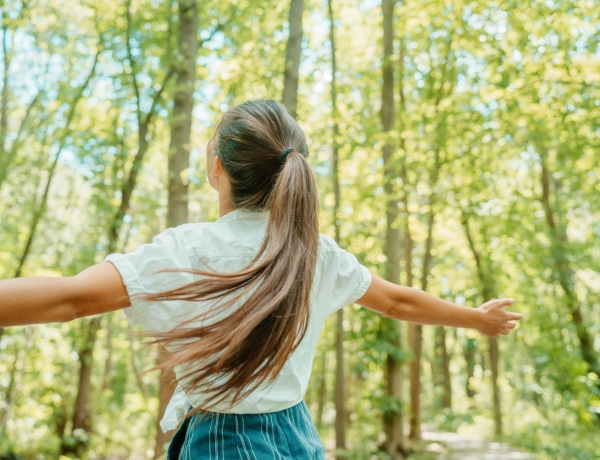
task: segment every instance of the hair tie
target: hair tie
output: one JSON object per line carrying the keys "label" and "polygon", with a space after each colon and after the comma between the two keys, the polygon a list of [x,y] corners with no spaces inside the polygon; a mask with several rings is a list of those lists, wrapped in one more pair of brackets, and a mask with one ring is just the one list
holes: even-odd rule
{"label": "hair tie", "polygon": [[280,154],[280,164],[283,165],[285,164],[288,154],[295,151],[295,149],[291,147],[287,147],[287,148],[283,150]]}

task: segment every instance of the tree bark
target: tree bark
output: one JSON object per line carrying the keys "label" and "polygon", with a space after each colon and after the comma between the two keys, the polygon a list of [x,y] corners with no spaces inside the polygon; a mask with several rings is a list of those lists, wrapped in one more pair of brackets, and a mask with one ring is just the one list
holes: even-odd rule
{"label": "tree bark", "polygon": [[472,398],[474,397],[476,393],[471,384],[472,379],[474,378],[475,369],[476,361],[475,363],[476,356],[476,352],[477,348],[475,339],[471,338],[467,338],[465,346],[465,352],[466,369],[467,373],[465,385],[465,390],[467,397]]}
{"label": "tree bark", "polygon": [[323,423],[323,416],[326,402],[327,388],[327,352],[324,346],[321,355],[321,361],[320,378],[318,386],[317,403],[317,412],[316,417],[315,424],[318,430],[322,429]]}
{"label": "tree bark", "polygon": [[86,450],[89,440],[87,435],[91,432],[92,424],[92,391],[91,376],[93,365],[93,355],[98,331],[100,327],[102,317],[97,316],[89,320],[84,320],[86,325],[82,328],[85,330],[84,340],[79,351],[79,379],[78,390],[72,419],[71,438],[68,443],[63,436],[61,448],[61,454],[67,455],[73,454],[79,457],[83,456]]}
{"label": "tree bark", "polygon": [[[341,230],[340,208],[341,202],[339,168],[339,147],[338,143],[339,133],[336,78],[337,69],[334,16],[332,0],[327,0],[328,10],[332,78],[330,95],[332,110],[331,116],[333,125],[332,130],[332,183],[334,195],[334,204],[332,212],[334,231],[334,239],[339,245],[341,238],[340,234]],[[341,459],[345,458],[346,442],[346,423],[347,419],[344,359],[344,312],[341,308],[336,315],[336,336],[335,347],[336,353],[335,402],[336,417],[335,421],[336,443],[336,458]]]}
{"label": "tree bark", "polygon": [[489,338],[489,348],[490,364],[492,376],[493,394],[494,421],[495,431],[495,435],[500,438],[503,434],[503,422],[501,402],[501,392],[498,384],[499,378],[499,351],[497,339],[493,338]]}
{"label": "tree bark", "polygon": [[[386,138],[382,150],[384,177],[384,188],[386,203],[386,232],[385,253],[387,257],[387,280],[396,283],[400,283],[400,270],[402,241],[399,226],[399,200],[395,184],[396,179],[399,175],[396,167],[395,148],[390,139]],[[389,353],[386,358],[386,373],[387,383],[386,392],[389,400],[393,402],[384,412],[384,429],[386,436],[384,450],[393,459],[403,459],[407,451],[406,441],[403,430],[403,413],[402,409],[403,395],[402,389],[403,375],[402,363],[397,353]],[[382,72],[383,76],[382,89],[381,122],[384,134],[389,134],[393,130],[395,118],[393,50],[394,36],[393,28],[394,16],[394,0],[382,0],[383,22],[383,59]],[[388,337],[394,337],[392,345],[401,351],[402,345],[401,322],[389,319],[383,319],[388,323],[387,328],[390,332]]]}
{"label": "tree bark", "polygon": [[448,351],[446,340],[446,328],[442,327],[437,327],[435,332],[436,342],[436,354],[438,362],[438,380],[440,380],[443,391],[442,394],[441,406],[445,409],[452,409],[452,387],[450,367],[450,354]]}
{"label": "tree bark", "polygon": [[283,91],[282,102],[292,117],[297,118],[297,107],[299,76],[299,71],[303,33],[303,29],[302,20],[304,8],[304,0],[291,0],[289,15],[289,34],[286,48],[286,52],[284,76],[284,87]]}
{"label": "tree bark", "polygon": [[[187,175],[189,171],[190,141],[194,95],[196,60],[198,45],[198,9],[197,0],[179,0],[179,11],[178,57],[175,64],[176,80],[169,149],[169,167],[168,226],[175,227],[188,222],[188,195],[189,181]],[[159,377],[159,415],[156,428],[157,432],[154,453],[154,458],[158,460],[163,454],[166,446],[172,438],[174,431],[163,433],[159,424],[174,390],[176,383],[175,375],[172,369],[161,369]],[[159,362],[164,360],[168,352],[161,348],[159,352]]]}

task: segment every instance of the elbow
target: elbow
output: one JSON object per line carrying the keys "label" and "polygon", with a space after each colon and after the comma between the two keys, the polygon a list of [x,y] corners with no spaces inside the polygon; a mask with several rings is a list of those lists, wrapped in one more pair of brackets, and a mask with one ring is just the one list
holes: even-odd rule
{"label": "elbow", "polygon": [[407,311],[406,305],[403,299],[394,299],[390,301],[386,311],[384,312],[384,316],[403,321],[407,319],[410,315]]}
{"label": "elbow", "polygon": [[79,319],[85,316],[82,309],[77,307],[76,305],[70,305],[63,314],[60,322],[67,323],[65,322],[70,322],[74,320]]}
{"label": "elbow", "polygon": [[50,322],[67,323],[85,316],[83,313],[83,309],[78,307],[76,303],[68,302],[55,309],[49,316],[45,322]]}
{"label": "elbow", "polygon": [[357,303],[384,316],[397,320],[406,320],[410,313],[410,290],[406,288],[387,281],[377,276],[373,276],[372,284],[364,295]]}

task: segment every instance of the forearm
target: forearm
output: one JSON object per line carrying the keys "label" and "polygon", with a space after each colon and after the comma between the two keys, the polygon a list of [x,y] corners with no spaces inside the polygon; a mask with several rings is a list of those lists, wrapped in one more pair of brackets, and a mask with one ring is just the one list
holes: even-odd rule
{"label": "forearm", "polygon": [[371,285],[363,297],[357,301],[360,305],[395,319],[422,324],[456,327],[474,328],[489,336],[494,337],[507,333],[516,326],[516,321],[524,318],[522,314],[504,311],[504,307],[512,305],[514,299],[498,299],[489,301],[478,308],[470,308],[452,303],[417,289],[397,285],[384,280],[374,275]]}
{"label": "forearm", "polygon": [[52,322],[67,321],[77,317],[73,302],[69,295],[69,283],[73,283],[71,278],[39,278],[19,278],[0,281],[0,327]]}
{"label": "forearm", "polygon": [[69,321],[80,317],[103,313],[130,306],[129,298],[119,273],[112,264],[105,262],[91,267],[74,277],[56,278],[19,278],[0,281],[0,327],[52,322],[60,322]]}
{"label": "forearm", "polygon": [[399,286],[396,297],[387,305],[387,310],[381,313],[395,319],[421,324],[443,326],[470,328],[477,328],[483,319],[483,312],[476,308],[472,308],[455,304],[420,290],[414,288]]}

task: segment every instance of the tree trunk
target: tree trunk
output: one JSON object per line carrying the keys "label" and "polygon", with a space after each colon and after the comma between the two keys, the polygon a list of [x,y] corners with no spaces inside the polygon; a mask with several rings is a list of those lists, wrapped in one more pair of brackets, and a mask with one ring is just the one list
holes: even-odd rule
{"label": "tree trunk", "polygon": [[446,340],[446,328],[440,326],[435,328],[434,352],[433,373],[433,381],[436,388],[441,388],[441,398],[440,403],[442,408],[447,409],[451,409],[452,405],[452,391],[450,367],[450,353],[448,352]]}
{"label": "tree trunk", "polygon": [[422,325],[410,323],[408,333],[409,345],[413,354],[413,357],[409,364],[410,392],[410,401],[411,409],[409,421],[409,436],[411,440],[421,440],[421,406],[420,402],[421,386],[421,371],[422,349]]}
{"label": "tree trunk", "polygon": [[[339,244],[341,239],[340,232],[340,209],[341,201],[339,171],[339,148],[338,143],[339,133],[336,78],[337,69],[336,54],[334,17],[332,0],[328,0],[329,33],[331,49],[331,65],[332,77],[330,94],[332,110],[331,116],[333,125],[332,130],[332,181],[334,196],[333,216],[334,236],[335,241]],[[347,418],[345,389],[344,348],[344,330],[343,326],[344,320],[344,312],[341,308],[336,315],[336,336],[335,347],[336,353],[335,402],[336,417],[335,421],[336,443],[336,457],[340,459],[345,458],[346,442],[346,424]]]}
{"label": "tree trunk", "polygon": [[[482,290],[482,296],[485,301],[494,298],[495,289],[494,282],[489,274],[494,272],[492,267],[488,264],[484,265],[484,262],[475,244],[470,227],[467,213],[463,209],[462,214],[462,223],[475,263]],[[497,339],[489,338],[489,350],[490,366],[492,373],[492,380],[493,408],[495,428],[495,434],[502,437],[503,431],[503,425],[501,401],[501,396],[498,383],[499,375],[499,352]]]}
{"label": "tree trunk", "polygon": [[282,100],[283,103],[292,117],[297,118],[297,103],[298,95],[299,73],[303,32],[302,18],[304,9],[304,0],[291,0],[289,15],[289,34],[286,49],[286,55],[284,75],[284,86]]}
{"label": "tree trunk", "polygon": [[176,81],[169,150],[169,188],[168,221],[169,226],[176,226],[188,222],[188,191],[189,181],[187,175],[189,168],[190,138],[194,100],[195,67],[198,45],[197,29],[198,25],[198,9],[196,0],[179,0],[179,34],[178,41],[180,60],[175,60],[180,63],[176,68]]}
{"label": "tree trunk", "polygon": [[[400,269],[402,241],[398,224],[399,218],[399,202],[398,193],[395,187],[396,178],[400,175],[397,170],[394,156],[395,148],[390,139],[386,138],[382,150],[382,154],[384,174],[384,188],[386,203],[386,232],[385,253],[387,257],[387,279],[393,283],[400,283]],[[406,441],[403,430],[403,413],[402,409],[403,395],[402,387],[403,377],[402,363],[397,353],[389,353],[386,358],[387,395],[392,403],[384,411],[384,429],[386,436],[384,450],[393,459],[403,459],[407,452]],[[394,0],[382,0],[383,20],[383,56],[382,75],[383,73],[381,116],[383,133],[391,133],[394,126],[395,113],[394,90],[393,44]],[[402,345],[401,323],[390,319],[385,319],[389,331],[388,340],[393,340],[393,346],[400,350]]]}
{"label": "tree trunk", "polygon": [[474,397],[476,393],[471,384],[474,377],[475,369],[476,361],[475,363],[476,356],[476,352],[477,348],[475,339],[471,338],[467,338],[465,345],[465,352],[466,369],[467,373],[465,385],[465,390],[467,397],[472,398]]}
{"label": "tree trunk", "polygon": [[[178,47],[179,59],[176,59],[176,81],[169,150],[169,168],[168,227],[175,227],[188,222],[188,181],[192,113],[194,102],[194,89],[196,60],[198,45],[198,6],[196,0],[179,0],[179,24]],[[159,424],[174,390],[176,382],[175,375],[172,369],[161,369],[159,380],[159,416],[157,420],[157,432],[154,453],[154,458],[158,460],[163,454],[166,446],[172,438],[174,431],[163,433]],[[168,352],[161,348],[159,352],[159,361],[163,360]]]}
{"label": "tree trunk", "polygon": [[93,64],[89,72],[87,77],[74,98],[68,113],[66,121],[52,165],[51,165],[38,208],[34,210],[29,228],[29,234],[22,252],[15,272],[14,277],[20,277],[27,259],[31,250],[38,226],[45,213],[48,199],[55,172],[67,137],[69,134],[70,125],[76,111],[77,106],[90,82],[95,72],[96,66],[99,60],[100,50],[95,55]]}
{"label": "tree trunk", "polygon": [[315,420],[316,427],[320,430],[323,425],[323,417],[325,405],[327,400],[326,395],[327,397],[327,352],[324,346],[321,355],[321,366],[320,379],[318,387],[317,404],[318,404],[317,409],[316,422]]}
{"label": "tree trunk", "polygon": [[[421,440],[421,406],[420,402],[421,386],[422,337],[422,325],[410,323],[409,328],[409,342],[413,355],[413,359],[410,364],[410,387],[411,415],[409,423],[410,433],[410,438],[414,440]],[[434,163],[430,176],[431,177],[429,186],[432,191],[429,197],[429,210],[427,228],[427,235],[421,275],[421,289],[427,292],[429,276],[433,259],[432,248],[433,250],[433,231],[436,213],[435,208],[436,198],[435,191],[437,187],[440,165],[440,148],[439,144],[435,150]]]}
{"label": "tree trunk", "polygon": [[550,235],[553,267],[553,271],[565,295],[566,306],[572,322],[575,327],[576,333],[579,343],[581,356],[591,372],[600,375],[600,361],[593,345],[593,339],[586,326],[581,307],[581,302],[575,288],[575,276],[569,263],[565,246],[568,242],[565,225],[561,226],[557,207],[552,205],[552,182],[551,173],[546,164],[546,154],[542,146],[540,150],[542,194],[539,198],[543,207]]}
{"label": "tree trunk", "polygon": [[6,142],[8,123],[8,107],[9,85],[9,76],[12,51],[12,45],[10,50],[7,41],[7,37],[8,31],[6,25],[4,9],[4,2],[0,11],[0,23],[2,35],[3,70],[2,83],[1,107],[0,112],[0,168],[4,169],[5,154],[7,150],[6,146]]}
{"label": "tree trunk", "polygon": [[[156,434],[153,459],[156,460],[163,456],[171,440],[175,433],[175,429],[167,432],[163,432],[160,426],[160,421],[164,415],[166,409],[176,387],[176,378],[172,369],[161,369],[159,376],[159,388],[158,393],[159,405],[156,423]],[[158,362],[164,361],[168,356],[169,352],[165,349],[161,347],[158,354]]]}
{"label": "tree trunk", "polygon": [[[20,346],[15,344],[14,355],[14,360],[9,375],[8,384],[4,393],[4,400],[0,407],[0,433],[6,433],[6,429],[15,398],[15,392],[22,373],[23,372],[21,358],[21,353],[25,350]],[[29,341],[30,331],[28,327],[24,331]]]}
{"label": "tree trunk", "polygon": [[494,419],[495,433],[497,437],[501,437],[503,434],[503,422],[501,406],[501,392],[498,384],[499,376],[499,352],[497,339],[493,338],[489,338],[489,346],[490,366],[492,375]]}
{"label": "tree trunk", "polygon": [[93,356],[97,335],[101,322],[101,317],[97,316],[89,320],[84,320],[86,324],[86,329],[84,337],[84,341],[79,352],[79,363],[80,361],[78,391],[73,412],[71,433],[69,442],[63,437],[61,448],[61,453],[65,455],[73,454],[79,457],[83,456],[87,448],[89,441],[88,435],[91,431],[92,423],[92,391],[91,376],[93,365]]}

